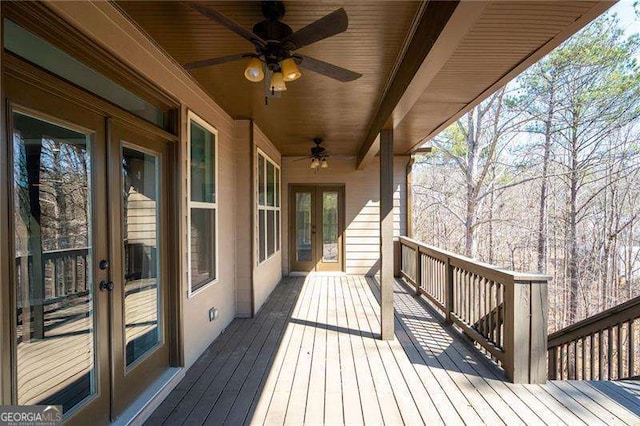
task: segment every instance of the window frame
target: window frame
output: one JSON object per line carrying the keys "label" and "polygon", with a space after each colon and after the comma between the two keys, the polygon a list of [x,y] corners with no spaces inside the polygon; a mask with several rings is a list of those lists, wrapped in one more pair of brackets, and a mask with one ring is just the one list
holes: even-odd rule
{"label": "window frame", "polygon": [[[187,273],[188,299],[194,296],[219,282],[220,271],[219,268],[219,199],[219,134],[218,130],[192,111],[188,109],[187,114],[187,132],[186,155],[186,194],[187,212],[186,216],[187,228],[186,236],[187,258]],[[195,209],[203,209],[214,210],[215,228],[215,242],[214,240],[215,252],[214,260],[215,268],[215,277],[207,281],[196,289],[192,289],[192,270],[191,263],[192,259],[191,240],[191,222],[192,210]],[[192,121],[196,123],[214,136],[214,182],[215,202],[209,202],[191,201],[191,125]]]}
{"label": "window frame", "polygon": [[[255,226],[256,233],[255,244],[256,266],[262,265],[281,252],[282,248],[282,185],[282,175],[281,166],[260,148],[256,147],[255,166],[255,173],[256,177],[254,182],[256,215]],[[268,197],[267,172],[269,162],[274,168],[274,185],[275,189],[273,206],[268,205]],[[268,211],[273,211],[274,221],[274,251],[270,256],[268,250],[269,246],[267,221]],[[260,242],[261,238],[260,219],[260,214],[264,214],[264,249],[265,257],[262,261],[260,258]],[[264,161],[262,180],[264,191],[263,204],[260,203],[260,177],[259,170],[260,156]]]}

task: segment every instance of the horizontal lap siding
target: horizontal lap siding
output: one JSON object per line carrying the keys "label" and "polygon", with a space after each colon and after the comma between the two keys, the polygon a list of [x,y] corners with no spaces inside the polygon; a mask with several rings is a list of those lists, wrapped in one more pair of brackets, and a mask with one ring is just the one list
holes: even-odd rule
{"label": "horizontal lap siding", "polygon": [[[280,281],[282,277],[282,249],[260,265],[254,265],[253,281],[254,301],[254,310],[257,312]],[[279,152],[271,142],[254,123],[253,130],[254,130],[253,139],[256,148],[262,150],[272,161],[281,166],[281,157]],[[259,236],[258,231],[257,208],[258,207],[254,206],[255,227],[254,228],[254,247],[258,248],[258,240]],[[284,187],[281,185],[282,191],[282,198],[286,197]]]}
{"label": "horizontal lap siding", "polygon": [[248,171],[250,163],[251,147],[251,120],[237,120],[235,124],[235,141],[234,145],[236,165],[235,172],[236,204],[236,218],[237,224],[235,236],[236,252],[236,316],[241,317],[251,317],[253,312],[252,281],[252,234],[247,231],[251,229],[251,209],[252,203],[251,194],[252,188],[251,175]]}
{"label": "horizontal lap siding", "polygon": [[[309,168],[307,161],[283,161],[283,242],[288,242],[288,193],[290,184],[345,184],[345,219],[346,223],[345,238],[345,262],[346,272],[350,274],[374,274],[379,272],[379,164],[377,160],[363,170],[356,170],[354,161],[329,159],[329,168],[315,172]],[[405,212],[406,200],[406,165],[409,157],[397,157],[394,163],[394,231],[397,235],[404,234],[406,230]],[[289,273],[288,243],[283,245],[283,271]]]}

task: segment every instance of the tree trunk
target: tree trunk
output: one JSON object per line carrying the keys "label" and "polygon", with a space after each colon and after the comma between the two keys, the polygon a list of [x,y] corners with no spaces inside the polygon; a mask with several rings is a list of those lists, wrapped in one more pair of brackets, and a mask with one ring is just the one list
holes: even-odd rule
{"label": "tree trunk", "polygon": [[465,255],[471,257],[475,256],[474,249],[474,230],[477,201],[475,195],[475,188],[474,177],[477,158],[477,143],[474,123],[475,113],[473,109],[468,115],[467,153],[466,182],[466,202],[465,225]]}
{"label": "tree trunk", "polygon": [[552,81],[550,86],[549,105],[545,122],[545,134],[544,149],[541,182],[541,187],[539,203],[538,233],[537,238],[537,270],[540,272],[546,272],[547,245],[546,240],[546,212],[548,177],[548,173],[552,143],[552,129],[554,112],[555,98],[555,83]]}
{"label": "tree trunk", "polygon": [[569,258],[568,270],[569,280],[569,301],[568,324],[573,324],[577,318],[579,281],[578,272],[578,252],[577,229],[577,201],[579,181],[578,166],[578,152],[577,129],[574,128],[570,162],[570,184],[568,225]]}

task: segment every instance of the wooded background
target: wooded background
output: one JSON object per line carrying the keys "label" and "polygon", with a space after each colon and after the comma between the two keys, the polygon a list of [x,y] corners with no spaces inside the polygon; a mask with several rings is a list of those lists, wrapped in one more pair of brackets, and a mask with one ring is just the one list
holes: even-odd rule
{"label": "wooded background", "polygon": [[640,51],[640,40],[637,35],[625,36],[618,16],[609,13],[602,16],[451,126],[429,143],[434,151],[417,157],[413,167],[413,226],[415,239],[516,271],[538,271],[552,274],[553,280],[549,285],[549,332],[640,295],[640,72],[636,59]]}

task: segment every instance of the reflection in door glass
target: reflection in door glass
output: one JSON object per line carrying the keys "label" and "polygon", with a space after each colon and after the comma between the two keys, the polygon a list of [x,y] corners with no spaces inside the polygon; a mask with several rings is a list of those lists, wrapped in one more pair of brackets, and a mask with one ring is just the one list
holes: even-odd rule
{"label": "reflection in door glass", "polygon": [[311,221],[311,193],[307,192],[303,193],[296,193],[296,255],[297,261],[312,261]]}
{"label": "reflection in door glass", "polygon": [[93,304],[91,197],[91,149],[89,136],[24,114],[13,112],[14,229],[14,253],[16,305],[17,387],[17,402],[21,405],[62,405],[65,412],[95,392],[95,368]]}
{"label": "reflection in door glass", "polygon": [[323,258],[323,262],[328,262],[333,263],[338,262],[338,192],[322,192],[322,239],[323,243],[322,248]]}
{"label": "reflection in door glass", "polygon": [[126,350],[126,366],[130,365],[156,345],[160,339],[158,319],[160,304],[160,278],[158,261],[160,248],[159,197],[158,177],[159,173],[159,162],[155,156],[126,147],[122,149],[123,204],[124,278],[124,303]]}

